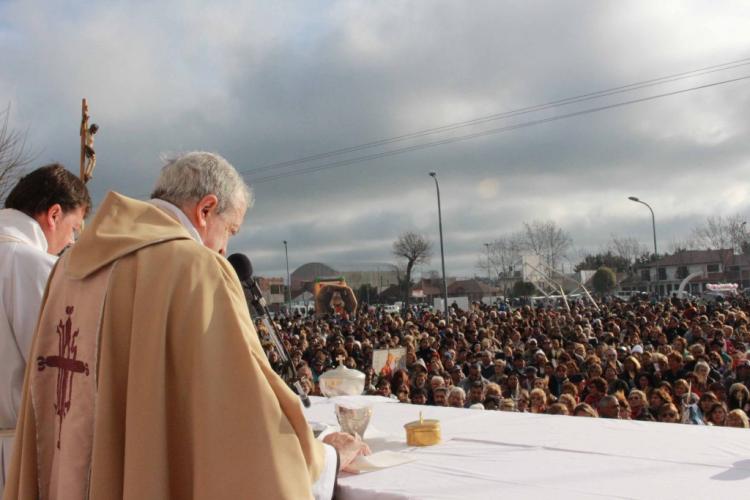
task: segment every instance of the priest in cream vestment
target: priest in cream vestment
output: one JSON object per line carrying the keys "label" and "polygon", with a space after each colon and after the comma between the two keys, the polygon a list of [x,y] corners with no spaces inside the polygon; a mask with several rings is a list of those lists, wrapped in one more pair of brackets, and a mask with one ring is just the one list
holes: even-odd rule
{"label": "priest in cream vestment", "polygon": [[[218,186],[242,182],[234,169],[219,155],[192,153],[169,163],[162,172],[161,185],[178,184],[170,196],[144,203],[110,192],[75,246],[60,258],[48,285],[26,375],[13,457],[4,499],[257,499],[330,497],[337,459],[335,447],[347,462],[366,447],[360,444],[339,448],[316,441],[303,415],[299,399],[270,367],[255,332],[238,278],[224,257],[227,238],[240,228],[245,208],[232,212],[234,188],[226,193],[205,195],[184,184],[214,176]],[[239,192],[247,207],[249,191]],[[199,201],[181,204],[163,199]],[[156,197],[164,193],[157,182]]]}

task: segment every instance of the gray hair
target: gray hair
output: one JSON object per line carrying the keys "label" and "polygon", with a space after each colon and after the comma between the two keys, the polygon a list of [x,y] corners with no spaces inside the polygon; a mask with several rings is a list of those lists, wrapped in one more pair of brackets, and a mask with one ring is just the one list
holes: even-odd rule
{"label": "gray hair", "polygon": [[448,394],[449,398],[454,395],[459,396],[459,394],[461,398],[465,399],[466,395],[465,391],[460,387],[456,386],[452,387]]}
{"label": "gray hair", "polygon": [[[225,159],[218,154],[206,152],[191,152],[175,158],[167,159],[153,190],[152,197],[165,200],[181,208],[185,203],[198,201],[211,193],[218,198],[217,213],[221,214],[229,209],[240,209],[243,202],[246,208],[252,207],[254,200],[251,190],[234,167]],[[241,196],[242,200],[237,199]]]}
{"label": "gray hair", "polygon": [[705,368],[707,372],[708,370],[710,373],[710,367],[708,363],[702,360],[701,360],[697,362],[696,363],[694,367],[694,372],[697,373],[697,369],[700,367]]}

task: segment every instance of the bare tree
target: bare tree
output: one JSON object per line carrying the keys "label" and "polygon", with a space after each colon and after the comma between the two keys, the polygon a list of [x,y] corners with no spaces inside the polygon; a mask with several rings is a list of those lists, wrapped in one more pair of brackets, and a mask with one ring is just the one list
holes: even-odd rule
{"label": "bare tree", "polygon": [[407,309],[409,307],[411,296],[411,275],[415,264],[428,263],[432,254],[432,244],[426,236],[413,232],[406,232],[401,234],[397,240],[393,243],[393,253],[396,257],[406,259],[405,279],[403,286],[405,297],[404,301]]}
{"label": "bare tree", "polygon": [[557,226],[555,222],[551,221],[534,221],[530,223],[524,222],[524,228],[522,232],[522,249],[538,256],[549,268],[556,269],[558,263],[572,245],[572,239],[568,233]]}
{"label": "bare tree", "polygon": [[627,260],[632,263],[649,255],[649,249],[637,239],[633,237],[619,237],[611,233],[611,238],[606,248],[609,251],[614,255]]}
{"label": "bare tree", "polygon": [[688,239],[672,238],[666,248],[668,254],[674,254],[684,252],[684,251],[697,248],[695,242],[692,240]]}
{"label": "bare tree", "polygon": [[26,133],[10,128],[9,122],[10,112],[10,105],[0,112],[0,200],[4,200],[6,196],[15,183],[21,169],[31,161],[31,156],[27,148],[26,141]]}
{"label": "bare tree", "polygon": [[522,237],[518,232],[514,234],[505,235],[498,238],[491,242],[488,249],[485,247],[477,260],[477,267],[490,274],[495,276],[509,271],[520,259],[523,246]]}
{"label": "bare tree", "polygon": [[718,216],[708,216],[705,223],[694,228],[692,232],[692,236],[691,247],[698,249],[725,249],[732,248],[737,253],[741,252],[744,244],[750,236],[747,230],[745,220],[738,214],[726,217]]}

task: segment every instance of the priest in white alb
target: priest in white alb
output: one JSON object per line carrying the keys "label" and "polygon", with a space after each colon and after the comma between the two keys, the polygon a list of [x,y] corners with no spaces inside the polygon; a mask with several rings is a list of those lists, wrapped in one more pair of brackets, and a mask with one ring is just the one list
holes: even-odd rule
{"label": "priest in white alb", "polygon": [[83,219],[91,204],[87,188],[83,182],[59,164],[52,164],[37,169],[22,177],[10,192],[0,213],[0,312],[0,493],[1,497],[10,460],[16,423],[20,407],[24,373],[46,283],[59,254],[65,247],[73,242],[75,232],[80,229]]}

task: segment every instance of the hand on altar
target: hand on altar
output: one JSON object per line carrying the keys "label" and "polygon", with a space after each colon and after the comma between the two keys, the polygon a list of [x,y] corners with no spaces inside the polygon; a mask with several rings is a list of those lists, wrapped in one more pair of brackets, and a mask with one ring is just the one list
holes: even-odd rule
{"label": "hand on altar", "polygon": [[323,442],[332,446],[336,449],[339,454],[340,465],[339,470],[344,472],[347,468],[356,457],[360,455],[370,455],[371,451],[368,445],[358,436],[353,436],[347,433],[339,432],[334,432],[324,437]]}

